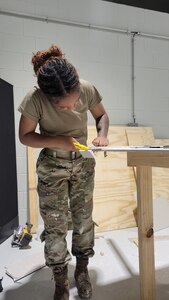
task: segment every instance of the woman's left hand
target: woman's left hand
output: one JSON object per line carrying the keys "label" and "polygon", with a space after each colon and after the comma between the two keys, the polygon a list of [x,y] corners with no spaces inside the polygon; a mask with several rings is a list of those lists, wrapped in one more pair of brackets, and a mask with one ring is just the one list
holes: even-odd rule
{"label": "woman's left hand", "polygon": [[109,142],[109,139],[108,141],[107,137],[102,136],[100,137],[96,137],[92,142],[93,145],[96,146],[108,146]]}

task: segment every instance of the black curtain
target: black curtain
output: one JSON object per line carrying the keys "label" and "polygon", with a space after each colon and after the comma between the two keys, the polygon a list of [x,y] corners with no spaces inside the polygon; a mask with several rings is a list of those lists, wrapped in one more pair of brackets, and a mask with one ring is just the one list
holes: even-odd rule
{"label": "black curtain", "polygon": [[13,93],[13,86],[0,78],[0,243],[10,236],[12,234],[15,227],[18,226],[18,211],[17,188],[16,162],[15,137],[14,112]]}

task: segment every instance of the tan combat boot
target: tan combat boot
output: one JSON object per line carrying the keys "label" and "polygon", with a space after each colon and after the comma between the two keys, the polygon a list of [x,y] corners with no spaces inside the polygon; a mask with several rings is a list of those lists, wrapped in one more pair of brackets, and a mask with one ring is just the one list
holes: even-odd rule
{"label": "tan combat boot", "polygon": [[53,272],[55,283],[55,291],[53,300],[68,300],[69,298],[69,290],[68,273],[68,269],[66,265],[65,267],[60,268],[62,267],[55,268],[54,267]]}
{"label": "tan combat boot", "polygon": [[76,258],[76,267],[74,275],[78,292],[79,297],[83,299],[89,299],[92,295],[92,288],[89,276],[87,267],[88,263],[88,259],[89,258],[85,259]]}

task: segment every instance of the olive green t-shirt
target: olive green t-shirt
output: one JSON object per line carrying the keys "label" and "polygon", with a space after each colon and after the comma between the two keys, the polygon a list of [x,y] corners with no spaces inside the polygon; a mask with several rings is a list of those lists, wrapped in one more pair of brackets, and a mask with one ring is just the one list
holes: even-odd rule
{"label": "olive green t-shirt", "polygon": [[98,91],[92,84],[85,80],[80,79],[80,97],[76,106],[75,110],[60,110],[55,107],[49,100],[43,92],[38,87],[34,87],[33,89],[29,91],[23,100],[18,109],[21,114],[30,119],[39,123],[39,130],[42,135],[49,136],[55,136],[59,135],[70,136],[76,138],[81,144],[86,144],[87,140],[87,111],[91,109],[96,105],[101,102],[102,98]]}

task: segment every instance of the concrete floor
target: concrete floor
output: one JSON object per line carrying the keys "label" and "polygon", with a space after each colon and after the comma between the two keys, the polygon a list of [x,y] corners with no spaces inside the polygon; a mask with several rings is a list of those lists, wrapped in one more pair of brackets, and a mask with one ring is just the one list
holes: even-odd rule
{"label": "concrete floor", "polygon": [[[139,281],[138,258],[138,248],[131,238],[137,238],[137,228],[128,228],[130,229],[118,230],[96,234],[95,245],[95,256],[90,261],[89,271],[93,287],[93,293],[92,300],[139,300]],[[51,278],[52,274],[49,268],[45,267],[35,272],[16,282],[14,282],[9,276],[5,274],[5,266],[9,266],[18,260],[18,268],[21,260],[25,261],[29,256],[37,253],[42,256],[44,245],[40,243],[38,237],[34,236],[33,240],[30,244],[30,249],[20,250],[17,248],[11,248],[11,237],[0,245],[0,277],[3,277],[2,286],[3,284],[3,292],[0,293],[0,300],[52,300],[54,291],[54,283]],[[155,243],[156,281],[157,291],[157,300],[169,300],[169,228],[157,231]],[[70,300],[75,300],[79,299],[75,285],[73,274],[75,265],[74,256],[69,266],[70,294]],[[69,250],[71,247],[71,231],[69,231],[67,239]]]}

